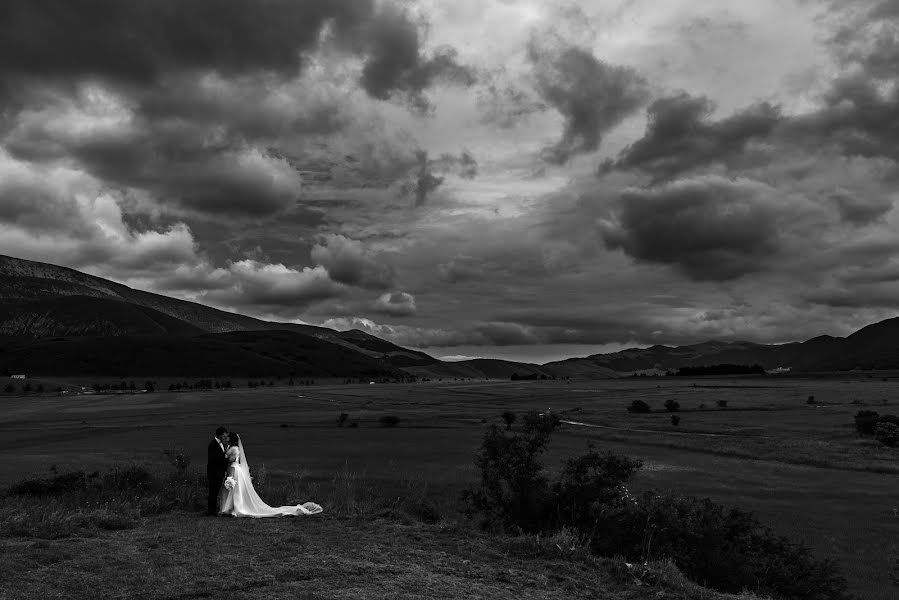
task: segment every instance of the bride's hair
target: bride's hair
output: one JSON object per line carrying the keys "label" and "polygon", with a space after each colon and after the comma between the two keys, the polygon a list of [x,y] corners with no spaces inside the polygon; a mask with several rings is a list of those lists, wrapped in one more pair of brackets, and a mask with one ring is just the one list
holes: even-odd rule
{"label": "bride's hair", "polygon": [[232,462],[236,462],[238,460],[240,453],[238,447],[234,446],[227,449],[226,455],[228,459]]}

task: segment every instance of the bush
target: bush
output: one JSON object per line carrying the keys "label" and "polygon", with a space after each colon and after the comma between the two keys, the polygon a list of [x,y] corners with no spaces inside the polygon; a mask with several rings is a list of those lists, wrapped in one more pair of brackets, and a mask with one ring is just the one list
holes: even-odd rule
{"label": "bush", "polygon": [[717,400],[716,403],[718,407],[722,408],[726,408],[728,405],[728,401],[726,400]]}
{"label": "bush", "polygon": [[503,412],[501,416],[503,420],[506,424],[506,430],[510,431],[513,423],[515,422],[517,417],[515,413],[507,410]]}
{"label": "bush", "polygon": [[880,422],[876,424],[875,434],[875,438],[884,445],[894,447],[899,443],[899,427],[895,423],[887,422]]}
{"label": "bush", "polygon": [[384,427],[394,427],[400,423],[401,419],[394,415],[386,415],[379,418],[379,423]]}
{"label": "bush", "polygon": [[862,435],[874,435],[879,416],[879,415],[876,411],[860,410],[854,417],[857,432]]}
{"label": "bush", "polygon": [[481,471],[481,488],[465,490],[462,494],[468,516],[472,517],[476,513],[483,514],[485,526],[512,532],[538,532],[550,525],[550,486],[539,457],[545,452],[551,431],[560,423],[556,415],[541,415],[532,412],[525,415],[523,432],[507,436],[497,425],[491,425],[486,432],[481,446],[475,458],[475,463]]}
{"label": "bush", "polygon": [[680,409],[680,404],[676,401],[672,399],[667,399],[664,404],[665,408],[668,412],[676,412]]}
{"label": "bush", "polygon": [[794,544],[761,525],[751,513],[737,509],[729,509],[710,500],[680,495],[648,492],[633,503],[624,504],[623,509],[605,518],[591,541],[591,548],[597,553],[609,556],[620,554],[637,562],[669,558],[691,579],[720,591],[734,593],[748,589],[762,596],[769,595],[792,599],[847,600],[846,583],[835,563],[829,560],[815,561],[807,548]]}
{"label": "bush", "polygon": [[4,392],[7,393],[13,393],[16,391],[16,387],[13,383],[8,383],[4,388]]}
{"label": "bush", "polygon": [[184,454],[183,452],[175,450],[165,450],[164,453],[168,459],[171,465],[175,468],[177,473],[183,475],[191,464],[191,460],[190,456]]}
{"label": "bush", "polygon": [[806,404],[810,405],[815,403],[815,397],[814,395],[810,395],[807,399]]}
{"label": "bush", "polygon": [[567,461],[558,481],[552,485],[552,511],[558,520],[553,525],[553,531],[563,528],[578,528],[592,536],[606,512],[620,508],[627,498],[625,484],[642,465],[641,461],[608,453],[600,455],[590,443],[587,454]]}
{"label": "bush", "polygon": [[649,405],[645,402],[641,400],[634,400],[627,409],[629,413],[650,413],[651,409]]}
{"label": "bush", "polygon": [[60,496],[87,489],[91,480],[97,477],[96,473],[89,476],[83,471],[76,471],[57,475],[49,479],[33,478],[25,479],[7,488],[7,494],[13,496],[51,497]]}
{"label": "bush", "polygon": [[345,412],[341,412],[337,419],[337,423],[338,427],[343,427],[349,417],[349,414]]}
{"label": "bush", "polygon": [[675,426],[678,426],[681,420],[681,417],[677,415],[671,415],[671,424]]}

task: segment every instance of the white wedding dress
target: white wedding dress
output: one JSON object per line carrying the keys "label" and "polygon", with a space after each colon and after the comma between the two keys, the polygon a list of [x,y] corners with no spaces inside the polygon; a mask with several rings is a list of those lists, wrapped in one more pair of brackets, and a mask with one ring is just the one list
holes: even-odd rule
{"label": "white wedding dress", "polygon": [[238,446],[240,454],[237,460],[231,463],[226,474],[226,484],[223,485],[219,495],[220,514],[241,517],[257,518],[307,515],[321,513],[323,509],[320,505],[312,502],[291,506],[271,507],[262,500],[254,489],[242,443],[239,439]]}

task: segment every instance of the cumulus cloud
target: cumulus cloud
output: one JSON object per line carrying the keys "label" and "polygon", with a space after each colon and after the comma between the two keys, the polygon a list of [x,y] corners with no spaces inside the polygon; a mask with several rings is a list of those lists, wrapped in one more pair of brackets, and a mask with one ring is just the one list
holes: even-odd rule
{"label": "cumulus cloud", "polygon": [[611,65],[598,59],[590,52],[582,48],[571,46],[553,47],[534,39],[529,46],[529,55],[534,67],[536,87],[542,99],[562,115],[565,122],[561,141],[543,150],[543,156],[546,161],[555,164],[565,164],[572,156],[597,150],[604,135],[638,109],[647,98],[646,82],[631,68]]}
{"label": "cumulus cloud", "polygon": [[782,119],[780,109],[768,103],[756,104],[718,121],[710,121],[710,117],[716,105],[705,96],[694,97],[684,91],[676,95],[655,100],[647,110],[648,123],[645,135],[622,151],[617,159],[605,162],[600,169],[601,174],[616,169],[645,171],[658,180],[675,177],[691,170],[717,163],[732,163],[743,157],[749,143],[754,140],[765,140]]}
{"label": "cumulus cloud", "polygon": [[361,241],[351,239],[339,234],[326,234],[321,237],[319,242],[311,250],[311,259],[317,264],[323,266],[334,280],[349,285],[372,289],[384,289],[393,285],[395,276],[393,268],[365,247]]}
{"label": "cumulus cloud", "polygon": [[374,304],[372,308],[375,312],[397,317],[404,317],[416,315],[417,310],[414,296],[405,292],[393,292],[381,295]]}
{"label": "cumulus cloud", "polygon": [[231,263],[227,269],[227,285],[220,284],[218,289],[211,290],[202,295],[202,299],[220,305],[231,307],[253,306],[286,313],[290,311],[299,314],[312,303],[341,295],[344,291],[343,286],[331,279],[327,270],[321,266],[294,269],[281,264],[267,264],[248,259]]}
{"label": "cumulus cloud", "polygon": [[678,181],[654,188],[631,188],[622,193],[614,216],[600,223],[601,234],[608,248],[621,250],[636,260],[675,266],[695,280],[728,280],[762,269],[779,250],[777,191],[762,183],[745,179],[729,180],[715,175]]}
{"label": "cumulus cloud", "polygon": [[175,223],[165,228],[138,230],[128,227],[123,218],[121,194],[105,188],[102,182],[79,171],[60,166],[42,167],[18,160],[0,151],[0,253],[79,268],[89,267],[99,273],[119,279],[134,274],[154,272],[158,274],[176,265],[198,261],[195,242],[189,228],[183,223]]}

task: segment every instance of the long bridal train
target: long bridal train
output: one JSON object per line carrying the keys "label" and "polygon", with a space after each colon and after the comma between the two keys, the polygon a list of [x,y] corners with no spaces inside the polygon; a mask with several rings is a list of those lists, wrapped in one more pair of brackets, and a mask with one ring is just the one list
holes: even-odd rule
{"label": "long bridal train", "polygon": [[226,479],[219,496],[220,506],[220,514],[241,517],[258,518],[309,515],[323,512],[323,507],[313,502],[308,502],[293,506],[271,507],[260,498],[253,485],[242,443],[238,437],[238,446],[229,448],[228,455],[232,462],[228,469]]}

